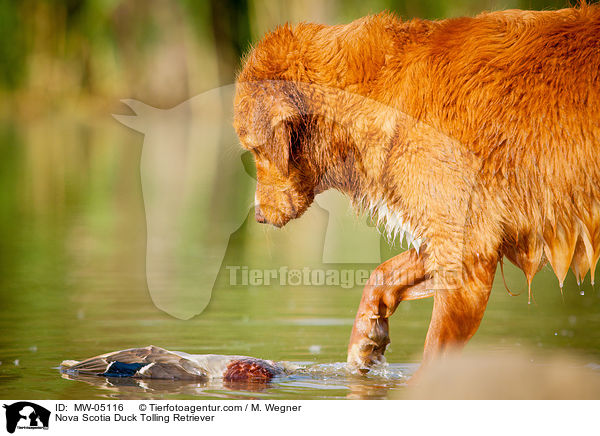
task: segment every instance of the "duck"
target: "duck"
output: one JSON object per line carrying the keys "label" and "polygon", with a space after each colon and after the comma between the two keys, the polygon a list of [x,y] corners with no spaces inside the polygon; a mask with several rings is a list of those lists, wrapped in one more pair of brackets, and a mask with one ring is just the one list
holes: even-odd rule
{"label": "duck", "polygon": [[125,377],[145,379],[162,379],[207,381],[213,379],[222,379],[227,382],[251,381],[268,382],[274,378],[289,375],[296,371],[299,367],[289,362],[266,360],[248,356],[205,354],[191,354],[179,351],[171,351],[152,345],[140,348],[133,348],[111,352],[79,361],[73,360],[65,360],[59,365],[60,372],[71,375],[90,375],[104,377]]}

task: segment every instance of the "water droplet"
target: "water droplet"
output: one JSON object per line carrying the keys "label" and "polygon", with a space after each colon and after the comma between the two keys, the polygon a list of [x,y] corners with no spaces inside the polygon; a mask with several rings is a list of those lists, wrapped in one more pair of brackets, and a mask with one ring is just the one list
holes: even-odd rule
{"label": "water droplet", "polygon": [[20,361],[18,360],[20,359],[17,359],[13,361],[13,363],[15,366],[19,366]]}
{"label": "water droplet", "polygon": [[558,336],[558,332],[554,332],[554,335],[557,336]]}
{"label": "water droplet", "polygon": [[583,296],[584,294],[585,296],[585,291],[583,290],[581,290],[579,294]]}

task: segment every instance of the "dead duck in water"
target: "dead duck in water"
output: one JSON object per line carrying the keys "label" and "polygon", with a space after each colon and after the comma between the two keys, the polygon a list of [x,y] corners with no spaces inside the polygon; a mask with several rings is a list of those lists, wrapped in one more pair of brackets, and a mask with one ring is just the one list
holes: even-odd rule
{"label": "dead duck in water", "polygon": [[289,375],[298,368],[291,363],[266,360],[245,356],[218,355],[212,354],[189,354],[184,352],[172,351],[151,345],[143,348],[134,348],[112,352],[87,359],[82,361],[66,360],[61,363],[60,368],[61,372],[75,374],[93,375],[107,377],[126,377],[150,379],[193,380],[205,380],[221,378],[225,381],[256,381],[267,382],[275,377]]}

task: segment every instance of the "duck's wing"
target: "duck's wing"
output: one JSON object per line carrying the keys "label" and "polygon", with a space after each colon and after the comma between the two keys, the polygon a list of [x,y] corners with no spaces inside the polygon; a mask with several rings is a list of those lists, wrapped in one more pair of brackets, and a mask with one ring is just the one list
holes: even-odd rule
{"label": "duck's wing", "polygon": [[135,377],[165,379],[204,379],[208,377],[206,370],[193,360],[188,358],[184,353],[175,353],[153,345],[142,348],[135,348],[104,354],[81,361],[63,361],[60,366],[63,371],[97,375],[124,377]]}

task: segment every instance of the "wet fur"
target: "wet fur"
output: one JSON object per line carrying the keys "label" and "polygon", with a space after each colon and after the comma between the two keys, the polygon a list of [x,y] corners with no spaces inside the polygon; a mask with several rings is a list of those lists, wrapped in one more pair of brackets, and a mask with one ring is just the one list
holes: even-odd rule
{"label": "wet fur", "polygon": [[[257,164],[257,203],[266,221],[279,226],[301,215],[319,192],[333,187],[347,194],[356,206],[387,222],[389,233],[406,232],[418,250],[407,267],[424,271],[415,281],[430,280],[436,303],[426,345],[426,356],[436,354],[448,344],[463,344],[474,334],[483,316],[497,263],[504,255],[525,272],[528,283],[545,262],[550,261],[561,286],[570,266],[580,281],[591,268],[592,283],[600,251],[600,166],[596,163],[600,145],[600,8],[586,5],[577,8],[543,12],[512,10],[439,21],[415,20],[404,22],[388,13],[367,17],[346,25],[328,26],[308,23],[281,27],[264,37],[248,55],[237,81],[234,123],[243,146],[254,152]],[[373,324],[361,334],[385,350],[384,340],[373,339]],[[384,291],[378,287],[365,288],[365,295],[381,300]],[[381,316],[370,309],[365,320]],[[396,289],[394,308],[403,298]]]}

